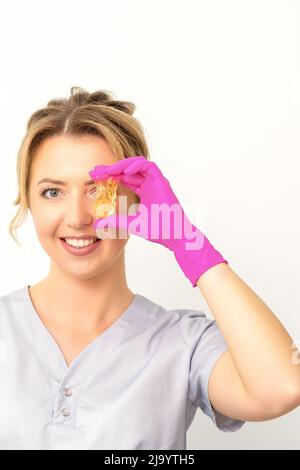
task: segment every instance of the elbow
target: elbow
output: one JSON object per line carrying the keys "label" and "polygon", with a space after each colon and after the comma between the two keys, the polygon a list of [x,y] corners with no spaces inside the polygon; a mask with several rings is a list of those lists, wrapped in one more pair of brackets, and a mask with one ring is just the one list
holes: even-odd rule
{"label": "elbow", "polygon": [[288,391],[283,392],[278,396],[276,400],[274,400],[274,396],[270,399],[266,401],[264,405],[266,409],[270,409],[270,419],[279,417],[284,415],[296,408],[300,405],[300,390],[293,390],[286,392]]}

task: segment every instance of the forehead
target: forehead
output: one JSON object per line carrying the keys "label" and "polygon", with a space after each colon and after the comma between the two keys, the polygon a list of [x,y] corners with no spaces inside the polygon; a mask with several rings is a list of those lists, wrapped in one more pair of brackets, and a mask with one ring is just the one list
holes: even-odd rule
{"label": "forehead", "polygon": [[39,146],[34,156],[31,171],[31,175],[32,179],[43,177],[58,178],[70,178],[74,175],[80,176],[86,179],[87,173],[91,169],[98,164],[113,164],[117,159],[106,141],[102,137],[90,136],[56,136],[45,139]]}

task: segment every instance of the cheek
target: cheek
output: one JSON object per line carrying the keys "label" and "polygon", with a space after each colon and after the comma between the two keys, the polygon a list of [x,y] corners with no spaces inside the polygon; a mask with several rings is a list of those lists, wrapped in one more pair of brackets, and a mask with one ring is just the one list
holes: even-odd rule
{"label": "cheek", "polygon": [[37,234],[39,238],[43,238],[53,236],[57,228],[58,224],[59,218],[55,211],[44,210],[38,209],[40,210],[32,210],[32,217],[35,227]]}
{"label": "cheek", "polygon": [[128,241],[128,237],[127,239],[108,239],[104,240],[104,244],[106,241],[107,251],[109,251],[110,253],[114,253],[116,254],[123,250],[125,247]]}
{"label": "cheek", "polygon": [[101,253],[101,257],[95,259],[95,266],[102,269],[107,268],[117,262],[121,258],[124,253],[125,247],[129,239],[125,240],[111,239],[108,238],[102,242],[103,244],[101,248],[102,252]]}

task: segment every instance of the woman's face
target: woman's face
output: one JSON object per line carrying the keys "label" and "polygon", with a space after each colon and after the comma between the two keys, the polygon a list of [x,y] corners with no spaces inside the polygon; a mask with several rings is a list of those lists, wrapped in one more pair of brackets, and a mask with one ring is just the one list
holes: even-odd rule
{"label": "woman's face", "polygon": [[[96,219],[92,209],[95,201],[96,185],[91,179],[87,172],[99,164],[114,164],[117,160],[105,140],[97,136],[75,136],[77,137],[55,136],[47,139],[40,144],[34,156],[30,174],[29,201],[30,210],[39,240],[42,246],[51,259],[64,271],[77,278],[89,279],[102,273],[114,263],[123,252],[129,237],[121,239],[106,238],[99,243],[96,249],[88,255],[78,256],[69,253],[62,244],[61,238],[70,238],[88,235],[92,238],[97,236],[93,223]],[[128,207],[136,201],[134,193],[124,186],[119,184],[118,195],[126,195]],[[60,181],[66,184],[39,182],[46,178]],[[85,184],[88,180],[90,184]]]}

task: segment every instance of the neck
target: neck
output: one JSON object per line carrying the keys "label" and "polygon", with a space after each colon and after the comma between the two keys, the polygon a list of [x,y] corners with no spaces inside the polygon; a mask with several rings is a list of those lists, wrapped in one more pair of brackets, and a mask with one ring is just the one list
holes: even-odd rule
{"label": "neck", "polygon": [[82,329],[89,331],[96,329],[101,325],[108,324],[117,316],[121,314],[130,304],[133,300],[135,294],[127,286],[125,271],[124,252],[105,272],[87,279],[81,279],[80,276],[73,276],[61,270],[59,266],[52,262],[49,275],[38,284],[29,288],[32,294],[41,313],[49,318],[58,325],[76,330]]}

